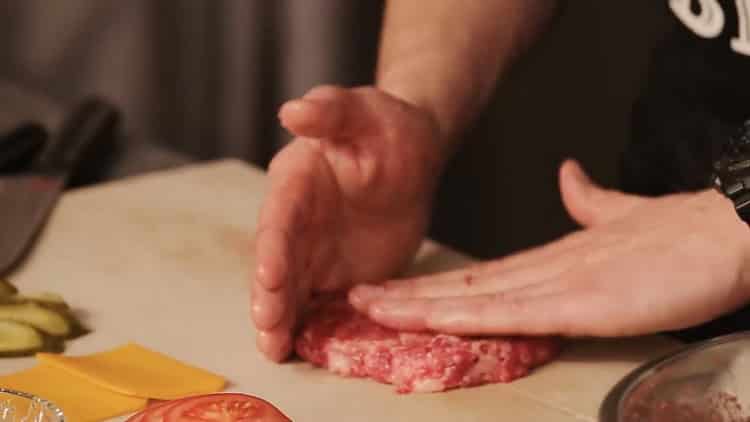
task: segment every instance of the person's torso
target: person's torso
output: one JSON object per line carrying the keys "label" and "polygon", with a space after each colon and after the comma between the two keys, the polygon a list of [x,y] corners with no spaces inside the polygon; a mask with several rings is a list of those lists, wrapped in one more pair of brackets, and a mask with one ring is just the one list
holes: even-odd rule
{"label": "person's torso", "polygon": [[682,83],[686,94],[701,102],[718,115],[731,121],[746,119],[750,112],[750,0],[668,0],[668,7],[679,23],[677,33],[669,47],[664,53],[675,56],[671,61],[677,68],[673,69],[678,82]]}
{"label": "person's torso", "polygon": [[675,22],[675,28],[664,41],[653,50],[645,87],[633,109],[631,141],[624,152],[621,167],[621,188],[631,193],[657,195],[704,188],[710,175],[711,164],[729,136],[743,128],[744,124],[750,117],[750,0],[667,0],[666,4]]}

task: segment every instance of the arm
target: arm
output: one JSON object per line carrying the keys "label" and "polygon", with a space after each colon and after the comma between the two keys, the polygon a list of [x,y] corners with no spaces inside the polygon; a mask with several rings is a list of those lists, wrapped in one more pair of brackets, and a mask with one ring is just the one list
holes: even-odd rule
{"label": "arm", "polygon": [[376,77],[376,85],[383,90],[430,113],[439,126],[443,145],[449,154],[457,142],[458,136],[483,109],[497,81],[519,55],[531,45],[554,15],[559,6],[558,0],[472,0],[459,3],[451,0],[432,0],[428,8],[424,3],[410,0],[391,0],[387,5],[384,20],[380,54]]}
{"label": "arm", "polygon": [[258,331],[258,347],[272,360],[282,360],[291,352],[293,329],[312,292],[343,290],[355,284],[378,282],[402,271],[419,248],[429,223],[430,204],[443,164],[450,156],[459,133],[476,116],[488,97],[499,74],[528,43],[551,14],[553,0],[469,0],[460,3],[454,0],[392,1],[387,8],[376,87],[318,87],[282,106],[279,115],[282,125],[295,135],[295,139],[275,156],[269,167],[270,186],[259,217],[256,238],[256,275],[252,281],[252,315]]}
{"label": "arm", "polygon": [[[631,195],[603,188],[594,183],[575,161],[566,161],[560,168],[559,185],[564,207],[582,228],[550,243],[450,272],[387,281],[376,286],[361,285],[349,292],[350,303],[375,321],[393,328],[408,331],[427,330],[462,335],[562,335],[575,337],[643,335],[692,327],[717,318],[750,303],[750,232],[735,210],[732,201],[712,189],[650,197]],[[456,143],[456,135],[479,110],[494,79],[505,71],[543,22],[539,1],[522,3],[496,0],[494,14],[472,14],[473,4],[463,3],[461,10],[444,11],[464,18],[461,28],[440,40],[437,30],[413,31],[422,37],[398,37],[399,29],[387,29],[378,82],[388,90],[428,110],[438,118],[448,146]],[[435,10],[410,12],[425,19],[424,28],[442,20],[446,29],[454,20],[434,17]],[[407,18],[399,19],[394,5],[388,14],[389,24],[408,32]],[[498,19],[501,4],[508,10],[497,34],[485,29]],[[500,54],[481,56],[482,43]],[[407,9],[409,3],[395,4]]]}

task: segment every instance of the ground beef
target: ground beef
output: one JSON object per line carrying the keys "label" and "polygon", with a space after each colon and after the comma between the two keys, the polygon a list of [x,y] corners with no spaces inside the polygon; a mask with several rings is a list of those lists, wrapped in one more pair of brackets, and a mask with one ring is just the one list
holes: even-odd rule
{"label": "ground beef", "polygon": [[552,360],[561,350],[561,342],[555,338],[492,337],[472,338],[440,334],[399,332],[379,325],[354,310],[344,299],[333,299],[319,304],[309,314],[295,343],[295,349],[299,356],[317,366],[322,367],[342,376],[368,377],[380,382],[395,385],[398,393],[421,392],[438,392],[460,387],[469,387],[488,383],[509,382],[528,374],[531,369]]}

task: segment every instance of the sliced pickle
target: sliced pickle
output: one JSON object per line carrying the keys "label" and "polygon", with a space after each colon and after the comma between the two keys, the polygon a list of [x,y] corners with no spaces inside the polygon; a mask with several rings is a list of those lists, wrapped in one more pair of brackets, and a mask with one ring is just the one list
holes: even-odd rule
{"label": "sliced pickle", "polygon": [[44,307],[32,302],[27,303],[12,303],[0,304],[0,320],[8,320],[27,324],[49,335],[64,338],[70,336],[73,332],[73,327],[69,318],[54,310]]}
{"label": "sliced pickle", "polygon": [[7,357],[30,356],[38,352],[49,351],[54,348],[44,335],[33,327],[26,324],[9,320],[0,320],[0,356]]}
{"label": "sliced pickle", "polygon": [[60,294],[51,292],[19,293],[15,286],[6,281],[0,279],[0,357],[9,357],[28,356],[40,351],[54,353],[63,352],[65,340],[73,339],[84,335],[90,332],[78,319],[71,308]]}

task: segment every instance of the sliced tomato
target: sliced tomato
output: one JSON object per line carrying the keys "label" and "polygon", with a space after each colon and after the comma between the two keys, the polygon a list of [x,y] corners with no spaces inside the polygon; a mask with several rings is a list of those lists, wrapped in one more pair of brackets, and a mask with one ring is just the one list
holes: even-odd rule
{"label": "sliced tomato", "polygon": [[292,421],[273,405],[266,401],[257,397],[239,393],[217,393],[185,398],[173,405],[166,408],[164,422],[288,422]]}
{"label": "sliced tomato", "polygon": [[171,408],[179,403],[185,399],[175,399],[177,400],[165,401],[157,404],[150,407],[145,410],[143,416],[141,420],[136,422],[164,422],[165,420],[166,412]]}
{"label": "sliced tomato", "polygon": [[149,404],[146,408],[135,414],[124,422],[163,422],[165,413],[168,407],[175,405],[180,399],[176,400],[166,401],[159,401]]}

